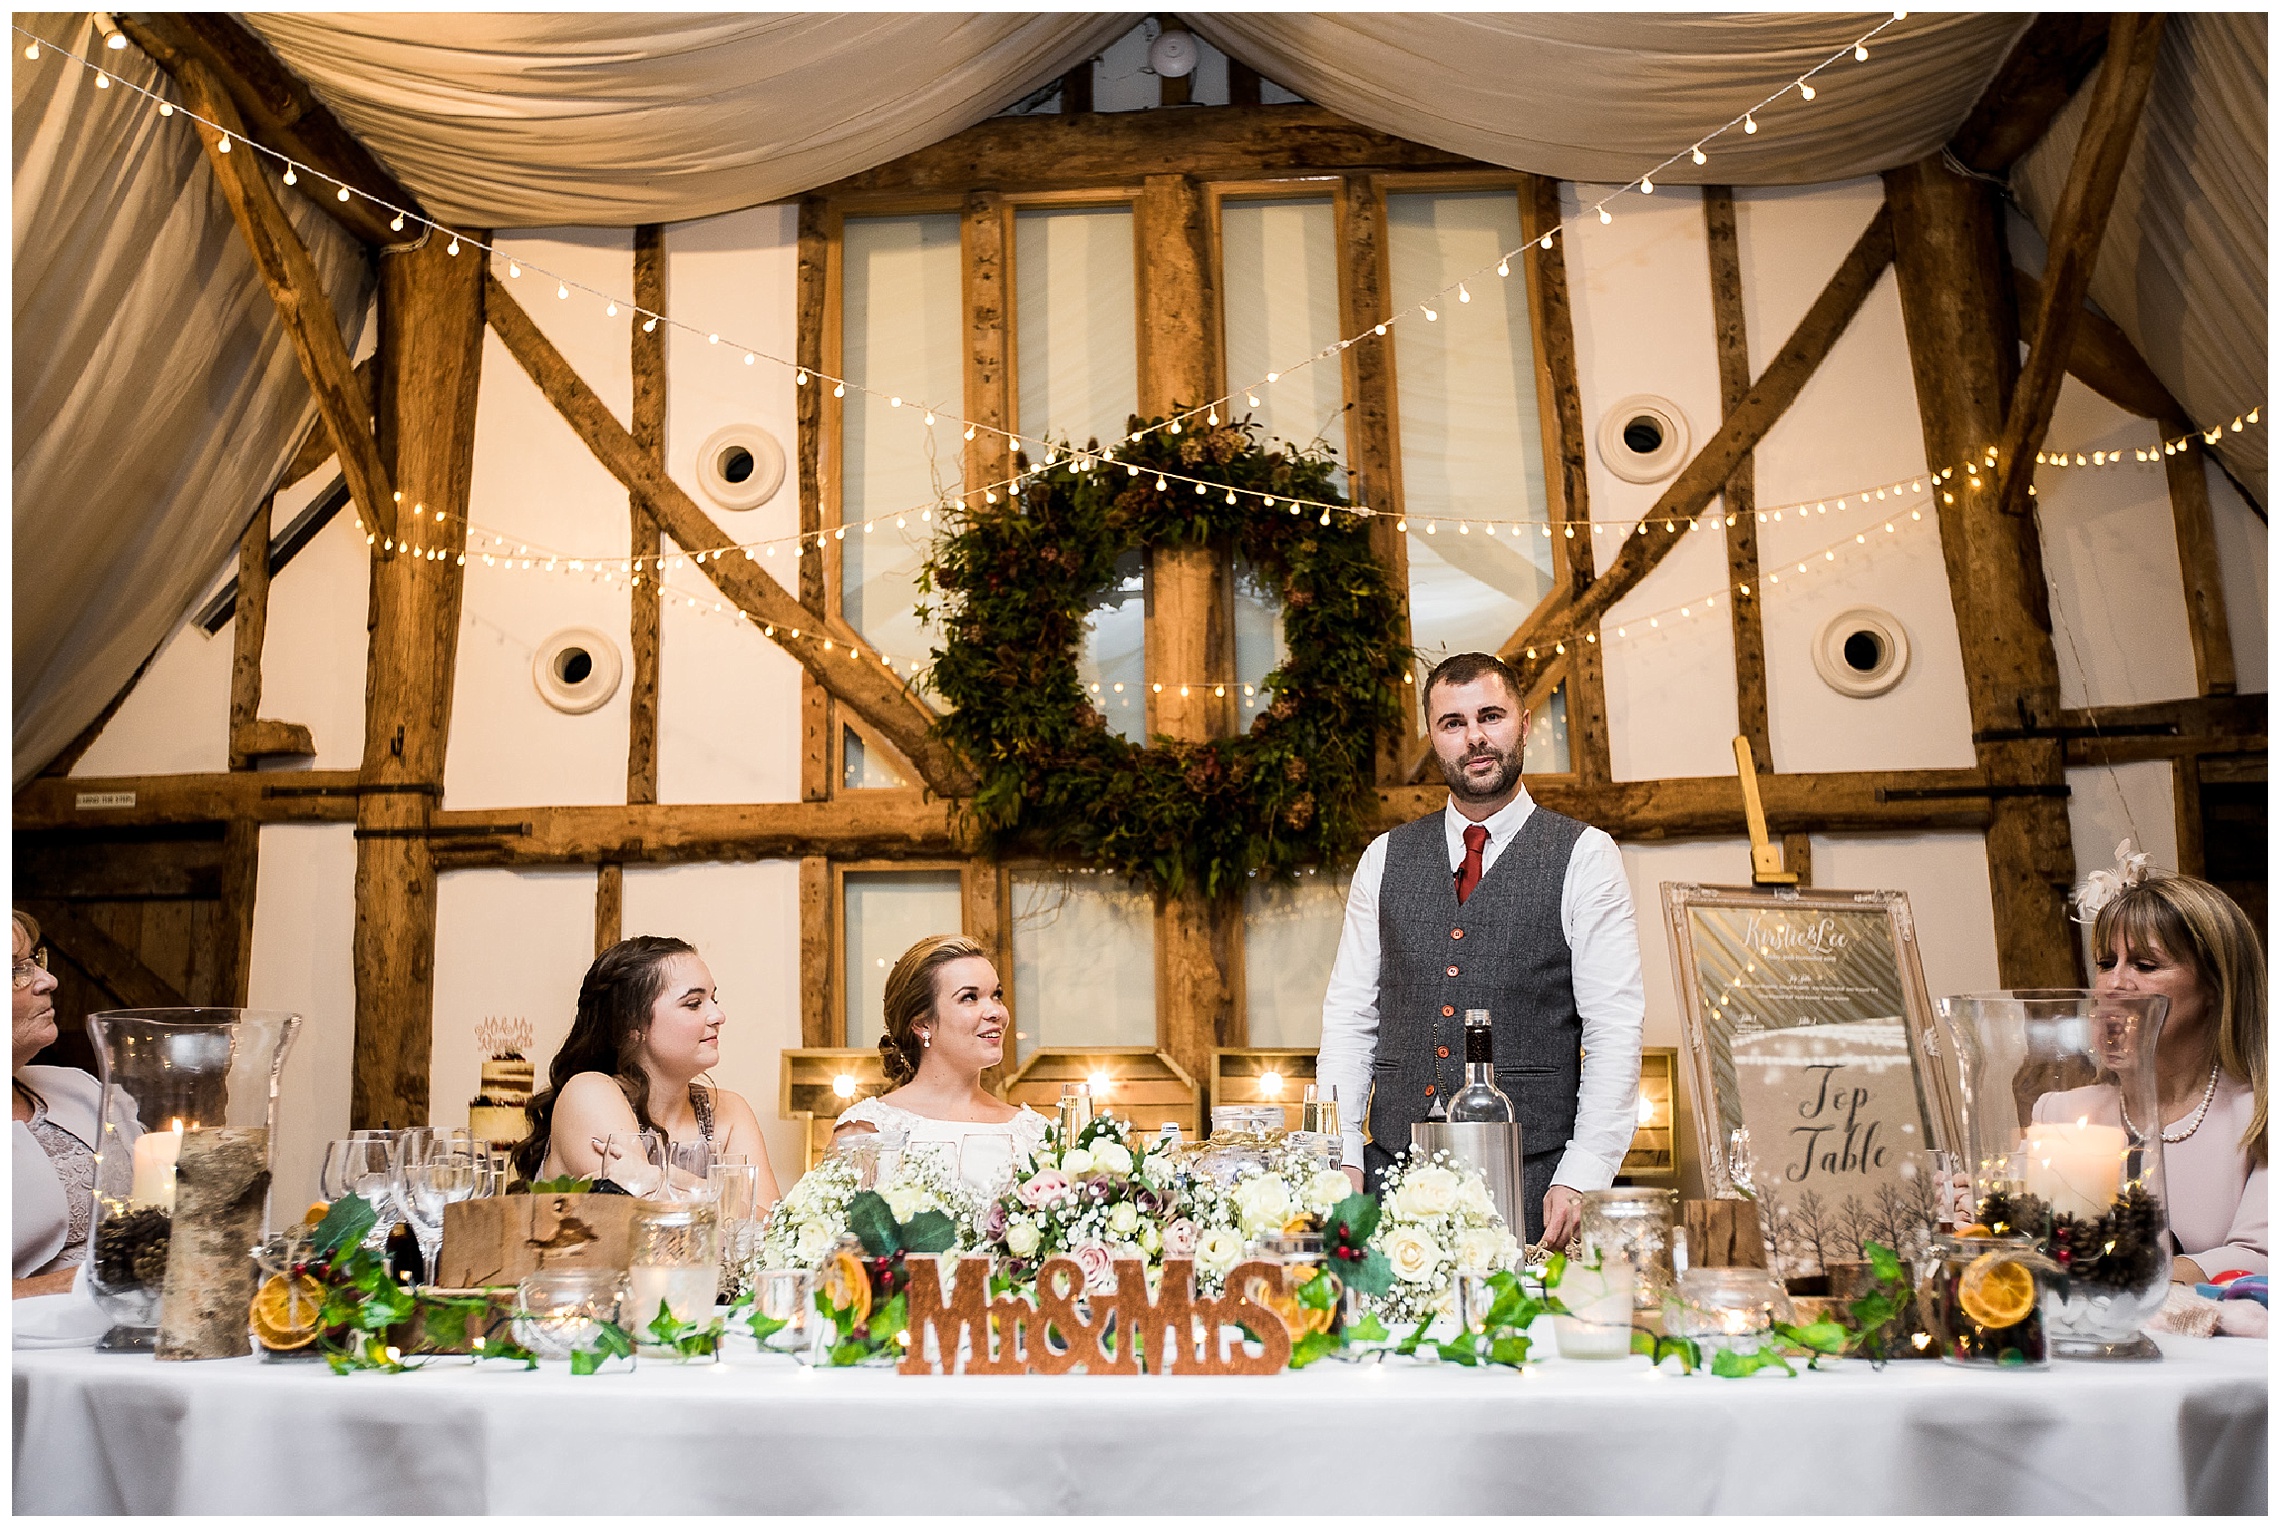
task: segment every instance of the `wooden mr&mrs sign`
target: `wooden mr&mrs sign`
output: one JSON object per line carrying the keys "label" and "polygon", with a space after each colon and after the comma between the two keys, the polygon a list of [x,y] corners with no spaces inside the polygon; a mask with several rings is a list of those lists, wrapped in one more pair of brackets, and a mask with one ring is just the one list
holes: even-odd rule
{"label": "wooden mr&mrs sign", "polygon": [[[1288,1330],[1267,1302],[1284,1294],[1284,1269],[1277,1263],[1250,1260],[1232,1269],[1218,1298],[1195,1293],[1193,1259],[1166,1259],[1158,1291],[1151,1298],[1144,1263],[1134,1258],[1115,1262],[1116,1287],[1087,1294],[1083,1271],[1073,1258],[1051,1258],[1041,1266],[1035,1300],[1011,1295],[989,1297],[990,1258],[959,1259],[952,1291],[943,1289],[944,1258],[913,1256],[907,1260],[910,1344],[899,1371],[906,1374],[1163,1374],[1274,1374],[1286,1367],[1292,1346]],[[1261,1351],[1252,1355],[1231,1326],[1241,1326],[1259,1340]]]}

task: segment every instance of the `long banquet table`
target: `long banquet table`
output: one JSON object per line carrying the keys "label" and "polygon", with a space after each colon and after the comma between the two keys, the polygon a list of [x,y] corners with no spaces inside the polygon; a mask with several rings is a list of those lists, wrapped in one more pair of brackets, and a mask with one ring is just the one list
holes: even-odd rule
{"label": "long banquet table", "polygon": [[874,1370],[814,1372],[743,1346],[712,1368],[644,1362],[633,1372],[590,1376],[447,1359],[417,1374],[336,1377],[320,1366],[263,1364],[255,1358],[180,1364],[73,1349],[14,1353],[14,1509],[20,1513],[1633,1512],[2262,1513],[2267,1509],[2267,1342],[2164,1338],[2160,1364],[2060,1364],[2045,1372],[1968,1372],[1920,1361],[1728,1380],[1651,1370],[1644,1359],[1545,1362],[1524,1374],[1438,1365],[1329,1363],[1271,1378],[921,1378]]}

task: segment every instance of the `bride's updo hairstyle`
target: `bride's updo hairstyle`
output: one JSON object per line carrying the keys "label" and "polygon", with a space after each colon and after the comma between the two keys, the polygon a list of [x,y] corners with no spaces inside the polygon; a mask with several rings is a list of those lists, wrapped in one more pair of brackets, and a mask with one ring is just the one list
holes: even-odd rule
{"label": "bride's updo hairstyle", "polygon": [[878,1044],[886,1077],[896,1087],[909,1083],[916,1075],[923,1048],[918,1029],[932,1019],[936,1003],[936,974],[943,966],[963,958],[989,958],[989,952],[978,942],[961,934],[931,935],[914,944],[898,959],[888,976],[883,993],[884,1032]]}
{"label": "bride's updo hairstyle", "polygon": [[549,1088],[533,1097],[526,1106],[532,1132],[513,1152],[514,1164],[525,1180],[536,1180],[548,1153],[554,1107],[561,1088],[573,1075],[596,1071],[613,1077],[626,1096],[642,1129],[656,1128],[647,1110],[650,1079],[640,1060],[640,1048],[649,1028],[653,1006],[664,989],[664,966],[673,955],[696,953],[693,946],[679,938],[645,935],[624,939],[598,955],[582,980],[573,1027],[549,1065]]}

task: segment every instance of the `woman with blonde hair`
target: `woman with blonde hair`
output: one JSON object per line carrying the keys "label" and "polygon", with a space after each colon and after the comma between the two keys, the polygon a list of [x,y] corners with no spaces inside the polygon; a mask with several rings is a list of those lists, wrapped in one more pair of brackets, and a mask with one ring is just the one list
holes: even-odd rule
{"label": "woman with blonde hair", "polygon": [[[889,974],[883,996],[884,1033],[878,1042],[891,1092],[857,1102],[841,1115],[837,1139],[873,1132],[900,1132],[906,1145],[940,1143],[956,1153],[966,1176],[981,1183],[1000,1175],[1013,1158],[1030,1156],[1045,1138],[1046,1120],[1034,1111],[1005,1104],[982,1087],[981,1074],[1003,1061],[1010,1016],[995,968],[980,943],[960,935],[936,935],[920,940],[900,957]],[[976,1138],[1006,1139],[1011,1151],[990,1139],[978,1148]]]}
{"label": "woman with blonde hair", "polygon": [[2124,844],[2119,873],[2101,872],[2076,897],[2091,931],[2096,989],[2130,996],[2163,995],[2169,1002],[2155,1057],[2171,1231],[2179,1253],[2171,1277],[2189,1285],[2231,1272],[2268,1272],[2267,980],[2258,933],[2242,911],[2221,889],[2195,878],[2154,872]]}

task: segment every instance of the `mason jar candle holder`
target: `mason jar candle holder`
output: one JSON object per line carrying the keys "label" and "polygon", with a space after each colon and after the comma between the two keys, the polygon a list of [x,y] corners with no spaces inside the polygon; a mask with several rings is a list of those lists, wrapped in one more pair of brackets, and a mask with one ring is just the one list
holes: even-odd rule
{"label": "mason jar candle holder", "polygon": [[814,1319],[809,1309],[814,1277],[809,1269],[762,1269],[751,1276],[752,1311],[769,1321],[782,1323],[769,1336],[757,1340],[761,1352],[796,1354],[808,1340]]}
{"label": "mason jar candle holder", "polygon": [[625,1323],[641,1355],[681,1357],[673,1347],[656,1341],[651,1328],[662,1312],[679,1322],[702,1326],[712,1321],[721,1275],[717,1203],[683,1200],[643,1200],[634,1207],[629,1233]]}
{"label": "mason jar candle holder", "polygon": [[1676,1190],[1625,1186],[1585,1192],[1581,1212],[1582,1257],[1586,1262],[1625,1262],[1633,1271],[1633,1309],[1639,1312],[1657,1312],[1676,1285],[1678,1274],[1674,1261],[1678,1196]]}
{"label": "mason jar candle holder", "polygon": [[518,1285],[519,1306],[511,1327],[516,1341],[542,1359],[565,1360],[577,1352],[597,1350],[603,1323],[620,1324],[626,1275],[618,1269],[580,1265],[546,1267],[524,1277]]}
{"label": "mason jar candle holder", "polygon": [[1693,1339],[1703,1351],[1705,1363],[1718,1350],[1752,1355],[1771,1339],[1773,1322],[1790,1320],[1791,1308],[1781,1283],[1768,1269],[1716,1267],[1691,1269],[1681,1276],[1666,1323],[1676,1335]]}

